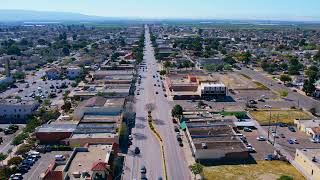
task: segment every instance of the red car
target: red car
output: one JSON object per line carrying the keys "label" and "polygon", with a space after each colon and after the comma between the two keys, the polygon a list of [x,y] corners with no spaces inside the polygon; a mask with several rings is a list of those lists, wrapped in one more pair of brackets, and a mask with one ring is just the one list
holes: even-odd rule
{"label": "red car", "polygon": [[172,118],[172,122],[174,123],[178,123],[177,122],[175,118]]}

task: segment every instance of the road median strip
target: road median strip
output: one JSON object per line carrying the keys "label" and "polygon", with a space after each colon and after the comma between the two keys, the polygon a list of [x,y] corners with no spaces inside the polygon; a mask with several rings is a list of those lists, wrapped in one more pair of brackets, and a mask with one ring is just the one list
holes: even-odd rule
{"label": "road median strip", "polygon": [[166,180],[168,179],[167,171],[166,162],[164,151],[163,141],[160,135],[155,128],[153,124],[153,120],[151,114],[151,112],[148,112],[148,123],[149,127],[152,131],[152,132],[155,136],[159,142],[161,151],[162,161],[163,168],[164,172],[164,176]]}

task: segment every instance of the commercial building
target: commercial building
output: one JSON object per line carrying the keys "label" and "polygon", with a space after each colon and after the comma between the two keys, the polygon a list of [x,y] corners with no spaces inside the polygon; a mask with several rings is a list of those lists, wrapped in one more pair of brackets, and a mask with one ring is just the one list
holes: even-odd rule
{"label": "commercial building", "polygon": [[102,179],[111,180],[113,179],[112,175],[112,171],[111,167],[115,157],[117,156],[118,150],[118,144],[88,144],[83,147],[75,148],[71,155],[69,159],[64,162],[60,162],[56,161],[51,164],[48,168],[46,172],[42,176],[42,180],[61,180],[68,179],[72,180],[83,179],[89,180]]}
{"label": "commercial building", "polygon": [[248,151],[244,144],[236,134],[232,127],[228,125],[197,124],[187,123],[186,130],[187,137],[191,147],[192,153],[196,160],[203,161],[213,160],[220,161],[224,161],[239,160],[248,159],[249,155]]}
{"label": "commercial building", "polygon": [[68,143],[66,141],[67,137],[68,138],[72,135],[75,130],[77,126],[77,124],[45,124],[41,126],[40,126],[35,133],[36,138],[40,141],[41,144],[51,144],[55,143],[64,144]]}
{"label": "commercial building", "polygon": [[81,73],[82,73],[82,69],[79,67],[68,67],[66,70],[66,74],[67,78],[72,79],[76,79],[74,78],[80,77]]}
{"label": "commercial building", "polygon": [[50,68],[45,71],[46,75],[47,78],[51,80],[53,80],[60,79],[61,77],[61,71],[55,68]]}
{"label": "commercial building", "polygon": [[170,91],[170,95],[173,96],[173,99],[203,99],[215,97],[223,97],[227,95],[227,88],[224,84],[219,82],[219,79],[207,74],[201,74],[197,75],[189,74],[179,74],[181,75],[174,74],[170,74],[166,79],[166,84],[167,84]]}
{"label": "commercial building", "polygon": [[295,158],[294,157],[295,162],[301,167],[297,169],[304,172],[302,172],[301,173],[303,174],[307,174],[310,179],[312,180],[316,180],[320,179],[320,149],[318,148],[312,149],[306,148],[308,149],[296,149]]}
{"label": "commercial building", "polygon": [[296,119],[294,122],[297,126],[297,128],[298,130],[306,133],[311,136],[312,139],[316,140],[320,140],[320,119],[304,120],[300,120]]}
{"label": "commercial building", "polygon": [[39,105],[39,103],[33,100],[29,100],[11,99],[0,99],[0,123],[25,123],[28,116],[34,114],[37,109]]}

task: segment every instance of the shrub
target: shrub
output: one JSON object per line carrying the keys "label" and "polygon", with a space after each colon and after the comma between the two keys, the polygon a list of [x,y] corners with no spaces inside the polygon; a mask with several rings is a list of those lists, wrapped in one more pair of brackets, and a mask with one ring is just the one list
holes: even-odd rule
{"label": "shrub", "polygon": [[18,165],[22,162],[22,158],[18,156],[14,157],[12,157],[12,158],[8,160],[8,164],[9,166],[12,165]]}

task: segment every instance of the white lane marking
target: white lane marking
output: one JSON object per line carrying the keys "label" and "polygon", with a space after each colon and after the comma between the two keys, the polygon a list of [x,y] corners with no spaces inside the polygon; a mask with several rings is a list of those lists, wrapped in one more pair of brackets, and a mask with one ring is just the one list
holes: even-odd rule
{"label": "white lane marking", "polygon": [[[37,170],[40,166],[42,163],[41,161],[39,164],[31,175],[28,179],[29,180],[34,180],[36,178],[32,178],[37,171]],[[39,175],[40,175],[40,174],[39,173]]]}

